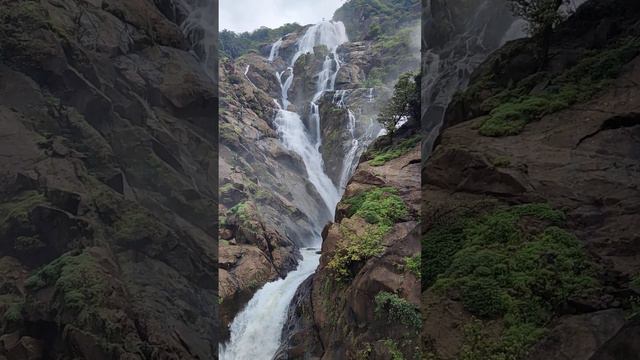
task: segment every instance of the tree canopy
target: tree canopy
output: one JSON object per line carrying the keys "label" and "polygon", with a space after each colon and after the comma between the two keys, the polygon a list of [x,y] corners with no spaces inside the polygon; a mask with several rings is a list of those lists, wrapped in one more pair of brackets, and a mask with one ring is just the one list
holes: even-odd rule
{"label": "tree canopy", "polygon": [[392,97],[380,113],[377,120],[383,125],[389,136],[393,136],[397,126],[403,119],[411,118],[418,120],[420,116],[420,75],[408,72],[401,75],[394,87],[394,92]]}

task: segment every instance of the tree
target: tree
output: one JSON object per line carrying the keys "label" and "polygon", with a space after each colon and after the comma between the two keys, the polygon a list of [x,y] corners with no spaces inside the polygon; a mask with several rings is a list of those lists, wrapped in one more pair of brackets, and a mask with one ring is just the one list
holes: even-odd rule
{"label": "tree", "polygon": [[530,35],[540,41],[540,61],[542,67],[546,66],[551,43],[551,38],[553,34],[555,27],[568,16],[568,12],[561,9],[563,4],[569,5],[571,0],[509,0],[511,9],[514,15],[523,19],[528,22]]}
{"label": "tree", "polygon": [[419,108],[420,100],[419,88],[416,82],[417,78],[415,74],[409,72],[401,75],[398,81],[394,87],[394,92],[392,97],[387,104],[382,110],[378,116],[378,120],[385,128],[389,137],[392,137],[399,122],[410,117],[416,118],[420,112]]}

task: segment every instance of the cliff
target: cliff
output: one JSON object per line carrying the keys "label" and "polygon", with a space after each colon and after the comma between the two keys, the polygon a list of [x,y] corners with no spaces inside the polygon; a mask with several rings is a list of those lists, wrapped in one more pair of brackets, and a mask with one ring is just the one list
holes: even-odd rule
{"label": "cliff", "polygon": [[423,350],[429,359],[624,359],[637,359],[637,280],[639,271],[637,233],[639,195],[638,188],[638,120],[639,22],[640,7],[636,1],[612,0],[592,0],[583,5],[555,31],[549,65],[541,71],[535,56],[535,41],[529,38],[509,42],[480,65],[471,75],[469,86],[449,103],[433,152],[423,166],[422,308],[423,312]]}
{"label": "cliff", "polygon": [[0,211],[0,314],[0,357],[12,359],[68,358],[97,359],[148,359],[155,358],[208,359],[217,357],[217,315],[216,290],[217,268],[216,226],[210,215],[216,212],[217,186],[217,85],[207,59],[215,24],[189,23],[198,12],[211,10],[189,2],[115,1],[5,1],[0,2]]}
{"label": "cliff", "polygon": [[[278,38],[264,38],[265,43],[254,42],[242,55],[220,61],[220,132],[221,136],[220,179],[221,192],[220,271],[221,318],[226,333],[231,321],[262,285],[282,277],[295,268],[300,258],[300,248],[310,246],[320,235],[323,225],[331,221],[332,209],[327,208],[322,194],[311,181],[305,160],[283,140],[277,113],[280,106],[299,114],[305,131],[301,136],[321,139],[319,149],[324,172],[334,188],[340,191],[344,188],[364,149],[381,130],[375,119],[381,107],[390,96],[392,81],[401,72],[415,69],[419,66],[418,43],[410,35],[410,29],[417,29],[418,22],[411,21],[388,33],[391,38],[374,37],[359,39],[355,36],[335,49],[335,53],[325,45],[315,46],[306,53],[298,53],[300,43],[312,26],[261,29],[249,34],[231,35],[234,39],[259,37],[261,33],[275,34],[285,28],[292,30]],[[314,100],[320,91],[319,78],[323,72],[335,71],[335,85]],[[378,66],[399,57],[406,60],[392,68]],[[227,37],[221,39],[221,48],[229,48],[236,43]],[[292,79],[284,103],[282,92],[288,78]],[[339,64],[334,64],[333,57],[339,57]],[[316,127],[316,114],[320,120]]]}
{"label": "cliff", "polygon": [[376,142],[362,159],[347,187],[342,201],[338,204],[335,221],[327,225],[323,232],[322,256],[316,273],[301,285],[289,311],[287,324],[283,332],[283,342],[276,359],[319,358],[324,359],[388,359],[393,358],[420,359],[419,329],[421,325],[420,307],[420,267],[419,248],[420,230],[417,222],[421,205],[419,180],[420,160],[419,130],[417,120],[406,125],[390,145],[384,146],[385,140]]}

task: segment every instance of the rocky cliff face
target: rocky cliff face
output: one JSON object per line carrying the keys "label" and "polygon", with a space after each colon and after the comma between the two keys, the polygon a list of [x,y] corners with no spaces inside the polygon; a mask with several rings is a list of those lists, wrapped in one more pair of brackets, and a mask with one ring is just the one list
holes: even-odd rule
{"label": "rocky cliff face", "polygon": [[100,359],[156,359],[160,358],[209,359],[216,357],[217,294],[216,227],[210,216],[216,212],[217,152],[216,125],[217,85],[206,67],[208,51],[205,26],[218,27],[214,24],[191,24],[193,32],[180,30],[192,12],[210,4],[141,1],[62,1],[0,1],[0,160],[0,273],[2,277],[0,293],[0,357],[12,359],[67,358]]}
{"label": "rocky cliff face", "polygon": [[[306,179],[306,172],[302,160],[278,142],[274,120],[278,104],[273,100],[282,98],[280,81],[284,82],[292,70],[293,80],[288,96],[289,109],[298,113],[311,136],[316,136],[310,101],[318,91],[318,75],[326,64],[326,59],[336,56],[324,46],[316,46],[311,53],[303,54],[291,65],[292,60],[298,49],[298,41],[310,27],[305,27],[283,37],[269,62],[273,47],[265,45],[236,59],[221,63],[221,213],[227,213],[220,236],[228,241],[221,241],[221,270],[222,318],[228,323],[259,286],[287,273],[297,261],[298,248],[305,245],[305,231],[313,228],[312,224],[323,224],[331,221],[316,192]],[[324,171],[339,190],[347,185],[348,175],[357,164],[362,148],[376,137],[381,128],[375,120],[381,107],[391,95],[390,88],[399,72],[418,68],[418,45],[410,35],[409,25],[403,23],[400,30],[394,28],[386,33],[389,37],[374,36],[344,43],[335,50],[341,61],[336,76],[334,91],[328,91],[316,102],[320,118],[321,154],[324,161]],[[316,326],[314,318],[299,319],[291,318],[288,324],[298,329],[293,336],[299,340],[309,334],[315,334],[313,327],[322,326],[321,331],[307,342],[316,341],[312,352],[322,354],[325,348],[320,341],[330,343],[326,357],[363,351],[356,342],[362,338],[378,347],[377,353],[393,351],[397,337],[378,333],[392,319],[384,314],[388,307],[382,298],[378,318],[364,305],[360,305],[358,326],[369,321],[378,323],[371,332],[358,331],[359,336],[346,328],[356,326],[349,318],[348,302],[354,305],[358,298],[357,292],[366,289],[370,303],[378,293],[387,294],[393,300],[401,299],[403,306],[415,316],[418,296],[417,289],[418,281],[415,274],[407,280],[399,279],[410,273],[407,269],[390,269],[417,251],[418,238],[415,229],[417,183],[411,183],[411,195],[382,187],[382,196],[391,196],[406,215],[384,226],[384,232],[391,234],[394,226],[402,233],[384,239],[377,234],[378,247],[390,248],[383,261],[367,266],[383,275],[382,285],[362,274],[358,287],[349,285],[354,279],[344,279],[341,283],[327,266],[337,247],[348,243],[338,229],[348,227],[338,224],[332,225],[333,239],[323,246],[322,280],[307,280],[294,301],[303,308],[312,309],[309,304],[324,296],[323,302],[340,301],[340,308],[330,315],[342,324],[350,337],[350,343],[343,346],[336,344],[339,334],[329,335],[336,328],[325,322],[329,309],[318,308],[322,323]],[[376,180],[375,184],[402,187],[408,184],[410,174],[386,174],[399,171],[401,166],[409,164],[414,173],[418,167],[408,151],[403,151],[404,159],[364,173],[364,177],[380,177],[387,180]],[[359,215],[352,218],[349,228],[362,236],[378,226],[369,224]],[[349,185],[348,196],[355,197],[374,192],[375,185]],[[323,295],[315,290],[319,281],[340,287],[340,293]],[[301,348],[289,351],[288,339],[279,356],[286,356],[304,352]],[[397,329],[411,328],[415,334],[415,320],[412,325],[399,325]],[[404,351],[417,344],[397,343]],[[394,68],[386,66],[399,58],[404,60]],[[256,230],[264,235],[248,236]],[[281,255],[276,257],[273,250],[282,250]],[[404,242],[409,243],[409,248],[402,250]],[[394,342],[385,347],[383,340]],[[358,148],[353,147],[356,140],[360,142]],[[416,147],[416,141],[411,141],[411,148]],[[378,175],[366,175],[371,171]]]}
{"label": "rocky cliff face", "polygon": [[322,201],[312,184],[308,181],[304,164],[298,155],[287,150],[279,140],[273,122],[277,110],[272,95],[266,92],[279,87],[273,66],[264,58],[255,54],[248,54],[234,62],[226,60],[220,64],[220,217],[220,283],[221,313],[224,329],[257,289],[265,283],[283,276],[295,267],[299,256],[298,249],[313,237],[313,221],[330,218],[329,210],[318,206]]}
{"label": "rocky cliff face", "polygon": [[591,0],[559,28],[554,38],[549,66],[543,72],[537,70],[532,39],[510,42],[494,54],[475,72],[467,90],[452,101],[444,119],[445,128],[423,170],[423,349],[431,359],[481,358],[584,359],[637,358],[637,282],[639,270],[637,225],[640,196],[638,189],[638,137],[640,125],[637,118],[639,57],[638,36],[640,7],[635,1]]}
{"label": "rocky cliff face", "polygon": [[449,103],[456,92],[466,87],[473,71],[484,61],[489,54],[505,42],[519,36],[523,36],[523,24],[513,18],[508,9],[505,0],[483,0],[459,1],[425,0],[423,8],[422,46],[422,105],[423,159],[428,158],[438,135]]}
{"label": "rocky cliff face", "polygon": [[[369,359],[388,359],[400,356],[407,359],[419,359],[419,328],[421,323],[419,311],[419,229],[417,220],[421,203],[419,182],[420,144],[414,141],[403,154],[380,165],[367,155],[360,164],[348,185],[342,201],[338,204],[335,222],[327,225],[323,233],[322,257],[316,273],[301,286],[289,311],[287,325],[283,332],[284,342],[276,358]],[[395,139],[395,146],[419,137],[416,123]],[[377,152],[378,143],[371,152]]]}

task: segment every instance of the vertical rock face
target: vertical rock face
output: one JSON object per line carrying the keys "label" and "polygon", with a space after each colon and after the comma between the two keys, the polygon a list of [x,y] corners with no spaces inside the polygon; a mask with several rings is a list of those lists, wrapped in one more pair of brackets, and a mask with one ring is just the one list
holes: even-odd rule
{"label": "vertical rock face", "polygon": [[[300,287],[289,311],[287,324],[283,332],[283,343],[276,358],[356,359],[361,358],[383,359],[399,356],[409,359],[418,358],[420,315],[418,309],[420,301],[419,258],[419,228],[415,220],[419,213],[420,203],[420,145],[415,143],[405,153],[380,165],[367,160],[360,163],[347,187],[343,200],[338,204],[335,223],[328,224],[323,233],[322,257],[316,273]],[[395,140],[401,142],[419,135],[415,122],[413,128],[404,128],[403,137]]]}
{"label": "vertical rock face", "polygon": [[475,68],[505,41],[522,35],[522,23],[515,21],[507,7],[505,0],[484,0],[460,1],[426,0],[423,9],[422,46],[422,70],[424,75],[422,82],[422,129],[424,136],[423,148],[424,158],[428,157],[439,133],[446,110],[456,91],[465,88]]}
{"label": "vertical rock face", "polygon": [[[166,1],[159,8],[153,1],[0,1],[0,12],[0,215],[1,331],[0,357],[14,359],[63,358],[102,359],[125,358],[129,359],[158,358],[207,359],[216,358],[217,293],[216,227],[210,216],[216,212],[217,154],[216,125],[217,85],[204,64],[208,53],[200,42],[192,42],[180,29],[181,22],[197,9]],[[189,51],[200,46],[200,58]]]}
{"label": "vertical rock face", "polygon": [[[637,310],[634,310],[640,264],[637,238],[638,206],[638,133],[640,126],[636,112],[639,102],[637,81],[640,59],[638,2],[623,0],[593,0],[587,2],[555,30],[548,66],[541,72],[535,56],[535,40],[523,39],[506,44],[484,61],[470,77],[469,87],[453,99],[444,117],[443,130],[423,169],[423,274],[423,352],[437,359],[484,358],[561,359],[570,353],[572,359],[638,358],[632,336],[637,333]],[[531,103],[537,103],[539,110],[532,110]],[[511,116],[501,117],[511,108]]]}

